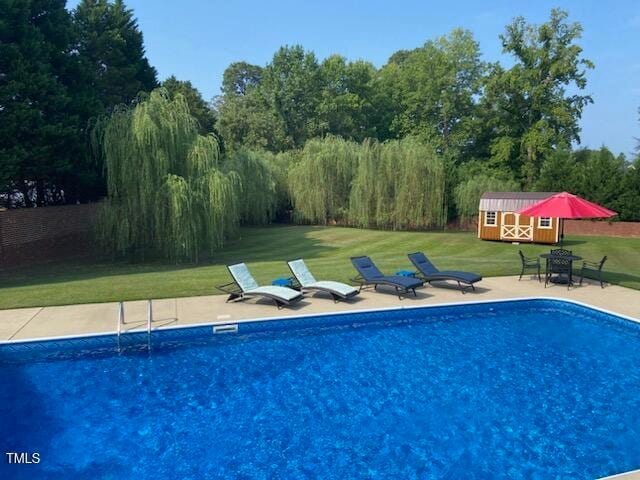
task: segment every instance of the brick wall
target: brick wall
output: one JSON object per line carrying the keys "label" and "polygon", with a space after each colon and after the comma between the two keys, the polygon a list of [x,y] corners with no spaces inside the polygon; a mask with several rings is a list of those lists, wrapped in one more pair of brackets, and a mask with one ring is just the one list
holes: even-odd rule
{"label": "brick wall", "polygon": [[92,250],[91,233],[96,219],[98,204],[84,204],[61,206],[4,210],[0,208],[0,267],[9,267],[26,265],[76,256],[88,255]]}
{"label": "brick wall", "polygon": [[565,220],[565,226],[564,230],[565,234],[586,235],[602,236],[625,237],[640,237],[640,222],[615,222],[587,220]]}

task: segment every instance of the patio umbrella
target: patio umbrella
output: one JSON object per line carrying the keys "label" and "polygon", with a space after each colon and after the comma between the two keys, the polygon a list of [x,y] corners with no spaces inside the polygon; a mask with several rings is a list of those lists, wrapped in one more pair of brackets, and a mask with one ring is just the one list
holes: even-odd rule
{"label": "patio umbrella", "polygon": [[522,215],[537,217],[555,217],[561,219],[561,224],[560,245],[563,246],[564,232],[564,219],[597,218],[607,218],[618,214],[617,213],[599,205],[567,192],[562,192],[551,196],[529,207],[523,209],[517,212]]}

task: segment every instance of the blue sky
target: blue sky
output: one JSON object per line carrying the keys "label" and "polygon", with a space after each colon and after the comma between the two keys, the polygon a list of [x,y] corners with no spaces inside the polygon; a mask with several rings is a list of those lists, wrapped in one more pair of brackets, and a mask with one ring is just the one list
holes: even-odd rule
{"label": "blue sky", "polygon": [[[529,22],[540,23],[547,19],[551,8],[560,7],[568,10],[571,20],[580,22],[585,27],[581,43],[586,57],[595,62],[597,68],[589,73],[587,91],[595,101],[585,109],[582,120],[582,145],[596,148],[604,144],[615,152],[629,154],[637,144],[633,137],[640,137],[640,126],[637,113],[640,101],[640,3],[636,0],[594,1],[470,1],[360,1],[282,1],[246,0],[242,2],[202,0],[159,1],[155,0],[124,0],[134,10],[144,35],[148,57],[163,79],[173,74],[181,80],[190,80],[208,100],[219,93],[223,71],[232,62],[242,60],[261,65],[268,63],[275,51],[283,44],[301,44],[322,59],[337,52],[351,59],[365,59],[380,67],[396,50],[414,48],[457,27],[470,29],[479,43],[485,60],[510,62],[502,53],[498,36],[514,16],[523,15]],[[79,1],[73,0],[67,5],[72,9]]]}

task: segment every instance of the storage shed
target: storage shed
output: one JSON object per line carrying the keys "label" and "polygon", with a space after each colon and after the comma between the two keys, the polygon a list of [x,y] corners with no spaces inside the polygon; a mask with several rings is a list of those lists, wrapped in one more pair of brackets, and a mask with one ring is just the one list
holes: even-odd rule
{"label": "storage shed", "polygon": [[499,240],[513,242],[528,242],[552,244],[559,241],[559,219],[551,217],[531,217],[520,215],[515,212],[530,206],[555,194],[554,192],[487,192],[482,195],[479,205],[478,237],[485,240]]}

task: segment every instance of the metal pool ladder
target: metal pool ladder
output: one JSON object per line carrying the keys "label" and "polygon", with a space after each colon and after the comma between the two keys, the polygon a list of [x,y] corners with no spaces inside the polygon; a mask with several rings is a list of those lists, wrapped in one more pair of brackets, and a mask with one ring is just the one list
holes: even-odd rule
{"label": "metal pool ladder", "polygon": [[[118,353],[121,349],[120,338],[122,334],[122,327],[125,323],[125,315],[124,302],[120,301],[118,304],[117,317],[117,327],[116,329],[117,335]],[[151,326],[153,319],[153,306],[152,299],[149,299],[147,305],[147,319],[146,324],[147,342],[148,350],[152,349],[151,348]]]}

